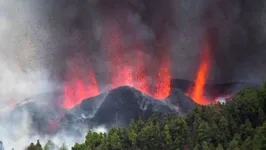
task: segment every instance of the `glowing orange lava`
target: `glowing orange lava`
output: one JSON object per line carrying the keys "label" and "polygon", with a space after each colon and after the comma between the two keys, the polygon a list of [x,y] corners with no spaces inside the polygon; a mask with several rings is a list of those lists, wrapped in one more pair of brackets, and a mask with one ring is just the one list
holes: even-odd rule
{"label": "glowing orange lava", "polygon": [[66,77],[66,78],[70,79],[64,85],[64,99],[62,105],[63,108],[71,108],[75,106],[76,105],[81,103],[83,99],[90,97],[93,97],[99,94],[99,90],[97,82],[93,70],[89,67],[87,75],[87,77],[83,79],[82,77],[81,68],[80,68],[72,62],[72,63],[69,67],[70,70],[69,71]]}
{"label": "glowing orange lava", "polygon": [[128,85],[133,86],[133,75],[132,77],[133,69],[135,68],[131,68],[131,66],[130,62],[126,60],[124,51],[122,50],[125,49],[120,32],[117,30],[114,32],[112,32],[111,36],[108,40],[107,45],[107,52],[108,58],[110,62],[110,65],[108,66],[109,72],[111,75],[111,80],[112,88],[116,88],[122,85]]}
{"label": "glowing orange lava", "polygon": [[205,96],[204,95],[204,88],[206,81],[207,77],[210,67],[210,53],[209,44],[210,43],[206,42],[204,44],[202,56],[200,64],[198,70],[197,75],[196,73],[195,85],[192,90],[192,94],[191,92],[189,95],[195,102],[199,104],[204,105],[210,104],[210,100]]}
{"label": "glowing orange lava", "polygon": [[[108,40],[107,44],[108,50],[108,57],[111,62],[111,66],[109,66],[110,71],[112,75],[111,76],[111,83],[114,89],[119,86],[128,85],[134,87],[139,90],[146,94],[154,97],[158,99],[164,99],[169,95],[170,91],[170,76],[168,59],[165,58],[158,67],[159,69],[157,73],[157,77],[155,83],[152,84],[149,80],[149,75],[147,72],[147,66],[145,66],[145,63],[148,59],[141,52],[141,45],[136,49],[132,49],[130,55],[126,55],[127,48],[125,48],[123,39],[118,29],[113,27],[112,32],[112,36]],[[155,92],[151,92],[151,87],[155,87]]]}
{"label": "glowing orange lava", "polygon": [[136,70],[134,74],[133,73],[134,79],[134,87],[137,89],[141,90],[143,93],[151,95],[150,90],[148,74],[144,64],[145,64],[145,57],[141,52],[139,48],[136,53],[137,53],[136,55],[139,60],[135,62],[137,63],[135,65],[136,69],[134,70]]}
{"label": "glowing orange lava", "polygon": [[165,57],[162,62],[161,67],[160,65],[159,70],[157,74],[157,79],[155,85],[155,91],[153,96],[156,98],[161,99],[165,98],[166,97],[170,94],[170,85],[171,79],[169,71],[169,65],[167,57]]}
{"label": "glowing orange lava", "polygon": [[[151,67],[145,64],[150,61],[150,57],[144,54],[143,53],[142,45],[137,42],[136,46],[132,46],[126,47],[121,33],[119,29],[120,28],[109,26],[109,34],[104,36],[104,46],[106,50],[104,53],[107,54],[108,62],[108,72],[109,82],[111,82],[111,89],[126,85],[131,86],[139,90],[145,94],[152,96],[158,99],[164,99],[169,95],[170,91],[170,80],[171,78],[169,70],[169,66],[168,57],[164,57],[160,62],[159,66],[156,66],[158,69],[155,82],[151,82],[151,76],[148,72],[147,68]],[[75,61],[71,61],[73,62],[68,67],[66,82],[64,88],[64,93],[65,97],[62,105],[64,109],[65,108],[72,108],[76,105],[80,103],[83,99],[95,96],[99,94],[99,90],[97,82],[95,76],[94,72],[90,66],[87,68],[80,68]],[[88,70],[88,79],[84,79],[83,75],[84,73],[80,70]],[[152,93],[150,89],[155,89]]]}

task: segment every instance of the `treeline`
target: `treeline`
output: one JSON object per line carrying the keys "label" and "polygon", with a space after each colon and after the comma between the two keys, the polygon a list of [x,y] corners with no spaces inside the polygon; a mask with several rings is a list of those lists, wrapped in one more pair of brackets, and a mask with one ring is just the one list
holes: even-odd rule
{"label": "treeline", "polygon": [[[135,122],[132,121],[128,128],[113,128],[106,134],[92,132],[88,132],[85,142],[80,144],[75,144],[72,148],[72,150],[266,150],[266,83],[260,89],[249,87],[245,88],[225,104],[219,104],[204,106],[198,106],[183,117],[172,114],[165,116],[159,116],[153,115],[148,121],[139,120]],[[36,149],[27,149],[30,150],[38,150]]]}
{"label": "treeline", "polygon": [[67,150],[67,148],[65,144],[64,144],[60,147],[59,147],[52,142],[53,141],[48,141],[44,146],[44,148],[40,143],[38,139],[36,143],[37,144],[31,143],[27,148],[26,146],[25,150]]}

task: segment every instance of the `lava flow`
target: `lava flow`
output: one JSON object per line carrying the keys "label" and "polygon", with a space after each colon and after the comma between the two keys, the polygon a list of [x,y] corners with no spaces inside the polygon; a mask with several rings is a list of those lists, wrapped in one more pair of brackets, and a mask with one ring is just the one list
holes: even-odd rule
{"label": "lava flow", "polygon": [[206,41],[203,46],[203,51],[201,61],[196,75],[195,84],[192,89],[192,92],[189,94],[187,95],[190,97],[197,103],[202,105],[206,105],[211,103],[211,102],[204,94],[204,88],[206,81],[207,77],[210,67],[210,49],[209,44],[207,39],[207,43]]}

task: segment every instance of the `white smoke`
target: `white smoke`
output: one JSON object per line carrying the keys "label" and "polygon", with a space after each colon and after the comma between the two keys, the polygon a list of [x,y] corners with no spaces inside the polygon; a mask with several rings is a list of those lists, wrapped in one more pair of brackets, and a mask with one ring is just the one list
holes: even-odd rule
{"label": "white smoke", "polygon": [[23,149],[30,145],[30,143],[36,143],[37,140],[40,140],[41,145],[44,147],[47,142],[50,141],[59,149],[63,144],[69,149],[75,145],[75,143],[82,143],[85,141],[85,137],[88,131],[91,130],[92,132],[101,133],[107,133],[108,131],[106,127],[104,126],[95,127],[90,129],[83,127],[79,127],[79,131],[81,131],[81,135],[74,135],[70,133],[72,132],[62,130],[54,135],[43,135],[35,134],[31,127],[32,120],[33,119],[28,116],[30,116],[29,112],[27,110],[23,110],[25,111],[22,111],[18,114],[13,115],[12,117],[17,119],[15,122],[10,120],[12,119],[8,118],[10,117],[8,113],[4,114],[2,113],[0,116],[1,123],[0,124],[0,141],[2,141],[6,150],[10,150],[13,148],[17,150]]}
{"label": "white smoke", "polygon": [[30,119],[27,111],[22,111],[19,117],[13,116],[11,117],[17,118],[15,121],[10,119],[9,112],[15,105],[24,101],[28,98],[44,92],[50,91],[53,89],[53,85],[49,78],[49,72],[45,68],[44,64],[45,60],[42,56],[46,53],[42,45],[48,37],[45,33],[45,29],[41,28],[33,9],[34,1],[28,0],[24,1],[16,0],[0,0],[0,75],[0,134],[0,141],[3,141],[6,150],[13,148],[18,150],[24,148],[31,141],[35,139],[30,136],[31,132],[31,119]]}
{"label": "white smoke", "polygon": [[[83,135],[79,137],[74,137],[63,131],[53,136],[44,136],[36,134],[31,127],[32,121],[31,114],[26,110],[13,114],[11,120],[10,115],[10,111],[19,103],[23,103],[27,99],[43,93],[52,92],[55,90],[55,83],[50,78],[51,73],[47,66],[51,66],[49,63],[52,58],[54,49],[50,42],[54,38],[52,34],[52,29],[46,24],[47,18],[42,18],[41,11],[45,9],[45,6],[41,6],[41,1],[31,0],[27,0],[23,1],[19,0],[0,0],[0,80],[0,141],[2,141],[6,150],[10,150],[13,148],[17,150],[23,149],[28,146],[31,142],[37,143],[38,138],[43,146],[50,140],[59,147],[60,147],[64,142],[69,149],[76,143],[83,142],[86,133],[89,129],[84,129]],[[93,131],[98,132],[106,132],[107,130],[103,127],[90,129]]]}
{"label": "white smoke", "polygon": [[31,119],[26,117],[28,116],[26,112],[23,113],[25,113],[23,118],[21,118],[21,121],[17,121],[15,125],[10,122],[1,123],[0,130],[1,133],[0,138],[2,141],[6,150],[10,150],[13,148],[16,150],[20,150],[25,148],[31,144],[29,143],[35,143],[38,139],[44,148],[45,145],[49,140],[53,142],[58,148],[62,146],[64,143],[69,149],[76,143],[80,143],[84,141],[84,138],[87,132],[86,131],[88,130],[84,130],[83,135],[79,137],[77,137],[71,136],[64,132],[62,132],[52,136],[42,136],[40,135],[30,136],[31,130],[30,125]]}
{"label": "white smoke", "polygon": [[[46,138],[35,137],[34,139],[32,138],[31,140],[36,142],[39,139],[43,147],[44,147],[46,143],[50,140],[51,141],[55,144],[57,149],[59,150],[59,149],[63,144],[69,149],[75,145],[75,143],[83,143],[85,142],[85,138],[86,134],[88,131],[88,129],[84,129],[83,135],[77,138],[77,137],[70,136],[66,136],[66,134],[64,133],[60,133],[53,137],[44,137]],[[107,129],[103,126],[98,126],[100,127],[89,129],[93,132],[100,133],[107,133]]]}
{"label": "white smoke", "polygon": [[[0,109],[7,106],[8,104],[12,103],[12,104],[20,102],[27,98],[46,91],[51,89],[52,85],[48,78],[50,73],[45,69],[44,64],[45,59],[41,57],[45,52],[41,45],[41,41],[37,41],[35,38],[38,34],[35,29],[39,28],[38,23],[34,16],[31,8],[30,1],[23,2],[16,0],[0,0],[0,25],[1,23],[0,32],[0,89],[1,87],[0,96]],[[44,33],[44,36],[40,37],[41,39],[45,40],[47,37]],[[45,29],[39,29],[40,33]]]}

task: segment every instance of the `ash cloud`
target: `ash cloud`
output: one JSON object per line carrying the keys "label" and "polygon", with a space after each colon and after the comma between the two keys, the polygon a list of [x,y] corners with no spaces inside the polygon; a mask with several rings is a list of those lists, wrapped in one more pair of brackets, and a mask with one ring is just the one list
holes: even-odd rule
{"label": "ash cloud", "polygon": [[[25,109],[15,116],[10,117],[11,111],[15,108],[17,104],[25,103],[26,99],[45,93],[53,92],[60,85],[54,77],[53,70],[56,70],[50,62],[54,58],[57,47],[58,48],[57,44],[54,44],[54,36],[52,28],[47,22],[50,19],[41,11],[47,8],[40,1],[30,0],[21,1],[19,0],[0,0],[0,69],[0,98],[0,140],[3,141],[5,148],[8,149],[14,148],[20,150],[32,142],[37,138],[41,139],[47,139],[52,137],[44,138],[38,135],[33,135],[32,120],[29,110]],[[73,137],[69,136],[70,140],[68,141],[74,141]],[[43,103],[48,103],[47,99],[44,99]],[[59,137],[57,134],[54,138]],[[67,143],[74,144],[72,142]]]}
{"label": "ash cloud", "polygon": [[230,82],[234,81],[239,82],[243,81],[244,82],[259,83],[266,79],[266,74],[262,65],[266,62],[265,49],[265,22],[263,21],[265,16],[265,2],[261,0],[255,2],[244,0],[222,0],[210,1],[212,0],[186,1],[181,0],[175,3],[176,8],[174,21],[175,23],[175,28],[169,28],[170,32],[171,48],[171,54],[173,63],[172,72],[174,78],[193,80],[200,62],[200,54],[202,50],[202,44],[206,38],[206,34],[210,35],[210,43],[212,58],[211,63],[212,67],[209,76],[209,82],[216,83]]}
{"label": "ash cloud", "polygon": [[[253,82],[266,78],[265,70],[263,65],[266,61],[266,54],[264,49],[266,45],[265,2],[261,0],[254,2],[246,0],[200,0],[196,1],[188,0],[115,0],[111,1],[105,0],[38,0],[27,0],[22,2],[18,0],[0,0],[0,68],[0,82],[1,92],[0,108],[4,108],[14,101],[21,102],[27,98],[38,94],[55,90],[63,82],[68,62],[74,55],[78,55],[81,67],[85,69],[87,64],[92,64],[101,88],[108,83],[107,71],[108,61],[105,53],[102,49],[101,41],[104,34],[109,33],[105,29],[106,20],[115,20],[121,30],[128,45],[133,47],[143,42],[145,46],[143,53],[152,57],[152,62],[149,67],[154,68],[163,55],[168,54],[171,58],[171,65],[172,77],[190,80],[194,80],[200,58],[201,46],[206,32],[210,32],[212,38],[211,42],[212,62],[213,67],[209,77],[210,82],[248,81]],[[25,122],[19,122],[26,128],[22,131],[28,131],[30,122],[27,118],[28,114],[25,111]],[[8,130],[9,124],[15,123],[7,120],[5,124],[0,123],[0,131]],[[165,40],[170,51],[161,48]],[[1,134],[0,139],[6,137],[9,133],[3,132],[6,134]],[[30,141],[30,137],[25,137],[26,141]],[[22,135],[19,130],[16,135]]]}
{"label": "ash cloud", "polygon": [[[202,51],[202,46],[207,34],[211,36],[209,43],[212,56],[211,64],[212,68],[209,74],[209,82],[215,83],[232,82],[232,81],[258,83],[266,79],[266,74],[263,70],[263,65],[266,60],[264,46],[265,48],[265,22],[263,21],[265,16],[265,2],[261,0],[254,2],[243,0],[222,0],[210,1],[212,0],[186,1],[182,0],[178,1],[170,0],[163,1],[155,0],[132,0],[124,1],[118,0],[110,2],[102,0],[97,0],[97,8],[104,17],[102,19],[112,19],[118,22],[123,31],[134,39],[134,34],[144,31],[137,29],[145,27],[146,38],[150,32],[150,37],[140,41],[147,46],[144,51],[147,54],[151,55],[154,59],[159,60],[161,56],[168,53],[163,49],[159,49],[155,46],[167,40],[168,44],[172,63],[172,78],[179,78],[189,80],[194,80],[200,61],[200,55]],[[137,19],[132,19],[130,23],[125,20],[133,14]],[[156,60],[152,65],[156,67]]]}
{"label": "ash cloud", "polygon": [[[202,44],[208,31],[211,36],[212,67],[209,77],[210,82],[214,83],[236,81],[249,81],[254,82],[258,79],[264,80],[266,76],[262,68],[265,61],[264,53],[265,37],[265,27],[264,16],[265,4],[262,0],[254,2],[250,2],[245,0],[222,0],[210,1],[212,0],[187,1],[181,0],[177,1],[171,0],[162,1],[158,0],[117,0],[113,1],[97,0],[91,1],[83,0],[77,1],[65,0],[51,1],[53,0],[33,2],[34,6],[34,11],[37,11],[38,21],[43,32],[38,32],[40,37],[46,37],[46,41],[40,40],[46,53],[42,55],[47,61],[43,63],[56,80],[63,81],[68,62],[74,55],[79,54],[79,59],[82,60],[81,68],[86,68],[86,64],[92,64],[101,88],[108,84],[107,68],[109,63],[107,57],[101,45],[102,39],[109,31],[104,30],[107,20],[112,20],[116,22],[123,33],[123,37],[128,45],[133,47],[139,44],[144,44],[143,53],[152,57],[153,63],[148,68],[153,68],[165,53],[171,56],[171,65],[172,77],[190,80],[194,80],[197,69],[200,59],[200,54],[202,50]],[[166,41],[169,52],[157,45]],[[125,53],[130,53],[131,49]]]}
{"label": "ash cloud", "polygon": [[[266,41],[264,29],[265,27],[265,23],[262,18],[265,17],[265,11],[266,7],[265,2],[260,0],[255,2],[244,0],[240,0],[228,1],[224,0],[222,1],[218,1],[215,3],[211,3],[209,7],[205,12],[205,16],[206,22],[205,22],[212,31],[214,43],[213,44],[213,50],[214,62],[218,67],[214,69],[213,73],[215,77],[214,80],[223,81],[245,81],[258,83],[265,79],[265,72],[262,65],[266,62],[265,49],[265,43]],[[220,73],[215,73],[215,71]]]}
{"label": "ash cloud", "polygon": [[1,89],[0,94],[1,100],[0,107],[2,108],[7,105],[20,102],[31,96],[47,91],[52,90],[52,82],[49,81],[49,73],[43,65],[46,61],[43,57],[45,53],[43,45],[48,37],[44,29],[39,27],[37,16],[32,13],[31,3],[32,5],[35,2],[29,0],[24,2],[13,0],[10,1],[2,0],[0,2],[0,21],[1,25],[0,30],[0,65],[1,69],[0,74],[0,85]]}

